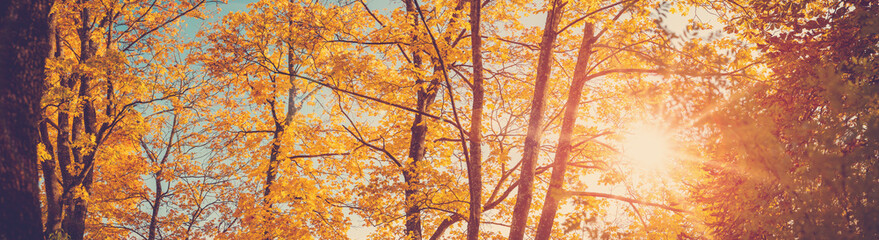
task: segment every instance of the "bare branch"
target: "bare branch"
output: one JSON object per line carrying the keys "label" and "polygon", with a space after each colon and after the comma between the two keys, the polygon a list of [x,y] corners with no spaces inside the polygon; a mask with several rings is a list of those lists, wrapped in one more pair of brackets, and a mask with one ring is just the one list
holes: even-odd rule
{"label": "bare branch", "polygon": [[[430,37],[432,45],[436,53],[436,57],[439,61],[445,82],[447,91],[449,95],[450,102],[454,119],[454,125],[457,129],[460,136],[463,140],[465,138],[463,129],[461,126],[455,102],[453,90],[448,77],[448,73],[444,59],[433,34],[426,22],[426,20],[421,10],[421,8],[417,0],[412,0],[421,19],[422,23],[426,29],[428,34]],[[466,142],[461,142],[461,146],[464,153],[468,153],[469,151]],[[468,154],[464,154],[465,160],[469,165],[470,160],[470,156]]]}
{"label": "bare branch", "polygon": [[661,204],[654,203],[635,199],[616,195],[604,193],[593,192],[571,191],[566,191],[565,195],[569,196],[590,197],[595,197],[612,199],[626,202],[631,203],[643,205],[656,207],[671,211],[678,213],[691,213],[690,211],[677,208]]}
{"label": "bare branch", "polygon": [[135,44],[140,40],[150,34],[162,28],[168,24],[175,21],[181,17],[195,10],[208,1],[204,0],[199,2],[190,8],[178,14],[170,19],[155,27],[142,34],[123,48],[121,51],[124,52],[128,50]]}
{"label": "bare branch", "polygon": [[[414,113],[420,114],[434,119],[449,123],[455,126],[460,128],[459,125],[454,122],[432,114],[414,109],[398,104],[389,102],[375,97],[373,97],[347,90],[341,88],[312,78],[296,74],[292,74],[295,76],[317,84],[331,89],[335,91],[341,92],[361,98],[377,102],[383,104],[398,108],[402,110],[408,111]],[[290,75],[290,73],[285,72],[281,71],[277,71],[276,73]]]}
{"label": "bare branch", "polygon": [[345,152],[347,153],[331,153],[315,154],[295,155],[287,157],[289,159],[309,158],[323,157],[338,156],[346,156],[350,154],[350,153]]}
{"label": "bare branch", "polygon": [[568,28],[594,14],[599,12],[616,6],[631,0],[625,0],[627,1],[623,1],[617,2],[612,4],[598,9],[590,12],[575,20],[565,26],[566,27],[560,28],[562,29],[556,32],[559,33],[559,34],[563,32]]}

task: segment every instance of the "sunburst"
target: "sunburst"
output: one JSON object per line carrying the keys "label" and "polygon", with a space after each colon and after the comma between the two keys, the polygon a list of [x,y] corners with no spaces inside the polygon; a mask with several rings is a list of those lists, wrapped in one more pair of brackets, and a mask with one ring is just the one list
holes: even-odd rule
{"label": "sunburst", "polygon": [[663,171],[668,168],[673,156],[673,148],[669,134],[660,127],[643,124],[636,124],[625,137],[621,147],[622,154],[624,158],[630,165],[634,171],[645,172]]}

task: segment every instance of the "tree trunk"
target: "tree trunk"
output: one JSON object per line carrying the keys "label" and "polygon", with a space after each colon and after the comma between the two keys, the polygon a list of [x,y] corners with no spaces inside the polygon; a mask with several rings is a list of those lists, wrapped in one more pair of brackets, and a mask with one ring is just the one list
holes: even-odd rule
{"label": "tree trunk", "polygon": [[552,172],[548,191],[546,195],[539,222],[537,227],[536,240],[548,240],[550,236],[555,216],[560,202],[563,198],[564,190],[564,179],[566,168],[572,145],[572,134],[577,118],[577,112],[582,94],[582,90],[587,79],[588,64],[591,53],[592,43],[594,43],[593,32],[593,26],[590,22],[585,24],[582,42],[579,50],[573,78],[566,103],[556,152],[552,166]]}
{"label": "tree trunk", "polygon": [[520,175],[516,203],[514,207],[510,232],[509,239],[514,240],[520,240],[524,237],[524,233],[526,226],[532,198],[535,164],[539,151],[542,134],[543,116],[545,109],[545,98],[547,86],[547,82],[551,72],[552,60],[552,49],[557,36],[557,26],[565,3],[560,0],[553,0],[550,11],[548,12],[544,30],[541,42],[537,68],[535,86],[529,117],[529,123],[523,151],[521,175]]}
{"label": "tree trunk", "polygon": [[44,89],[45,71],[45,62],[49,49],[49,18],[50,1],[4,1],[0,6],[0,210],[0,239],[42,239],[37,163],[38,123],[41,117],[40,104]]}
{"label": "tree trunk", "polygon": [[475,240],[479,239],[480,217],[482,210],[481,203],[482,187],[481,144],[482,140],[481,135],[481,127],[483,111],[484,94],[482,70],[483,71],[481,48],[482,45],[480,31],[481,5],[481,1],[471,1],[470,15],[471,37],[471,45],[473,68],[473,98],[471,118],[470,137],[470,161],[468,164],[468,175],[470,202],[469,203],[469,218],[467,228],[467,240]]}
{"label": "tree trunk", "polygon": [[164,173],[166,164],[175,146],[180,146],[173,140],[177,137],[178,125],[178,115],[174,113],[170,126],[170,133],[164,147],[164,153],[160,158],[156,152],[151,151],[145,140],[141,138],[140,142],[144,152],[152,164],[158,166],[157,172],[153,173],[154,177],[155,189],[150,218],[150,222],[148,228],[148,240],[156,239],[157,232],[159,228],[158,219],[163,200],[167,193],[163,188]]}
{"label": "tree trunk", "polygon": [[[66,215],[63,222],[63,227],[72,240],[81,240],[84,238],[85,228],[85,221],[88,211],[88,201],[82,196],[76,196],[71,193],[72,199],[67,202]],[[85,192],[90,194],[90,184],[85,183],[92,181],[91,175],[94,173],[91,171],[87,171],[84,177],[82,185]]]}
{"label": "tree trunk", "polygon": [[[59,169],[61,173],[61,190],[62,190],[60,202],[61,211],[58,217],[62,223],[62,229],[66,231],[67,220],[65,220],[69,212],[67,207],[71,192],[74,173],[70,171],[73,163],[73,153],[72,138],[74,129],[71,122],[71,112],[75,112],[76,107],[71,104],[69,98],[62,98],[59,104],[57,116],[57,124],[58,126],[56,140],[57,152],[56,157],[59,164]],[[63,75],[59,77],[59,86],[72,91],[75,84],[73,82],[73,76]],[[58,48],[55,56],[60,56],[62,48]],[[61,41],[60,36],[56,35],[56,41]],[[60,33],[59,30],[56,34]]]}
{"label": "tree trunk", "polygon": [[[46,201],[47,213],[44,234],[47,239],[52,233],[57,233],[62,230],[61,223],[63,216],[62,205],[61,201],[62,189],[61,179],[58,174],[60,170],[58,167],[58,159],[55,149],[48,133],[48,127],[46,121],[42,121],[40,126],[41,140],[51,158],[41,162],[46,196]],[[50,37],[49,37],[51,48],[50,53],[51,57],[58,58],[62,55],[61,41],[58,29],[56,24],[57,18],[56,14],[50,15]],[[63,111],[59,107],[58,138],[62,138],[60,129],[67,129],[68,123],[64,120],[63,128],[59,119],[67,119],[66,114],[63,118],[60,116]],[[65,148],[65,155],[69,160],[69,148]],[[64,88],[67,82],[59,75]],[[70,135],[65,135],[62,139],[66,139]],[[58,152],[62,146],[58,145]]]}
{"label": "tree trunk", "polygon": [[[263,199],[266,209],[266,215],[265,217],[266,221],[263,227],[265,228],[264,233],[264,239],[268,240],[273,238],[273,234],[269,230],[272,225],[271,223],[273,203],[270,199],[271,191],[277,173],[277,169],[280,163],[278,156],[280,152],[280,136],[284,130],[284,126],[276,121],[275,128],[273,132],[272,144],[270,151],[269,165],[266,171],[266,176]],[[275,107],[272,103],[270,107]]]}
{"label": "tree trunk", "polygon": [[47,237],[61,230],[62,211],[61,206],[61,184],[57,173],[59,172],[54,155],[54,151],[48,133],[47,123],[43,120],[40,124],[40,128],[41,142],[44,146],[50,157],[49,159],[44,159],[41,163],[43,174],[46,197],[46,203],[47,213],[45,221],[46,222],[45,226],[44,235]]}
{"label": "tree trunk", "polygon": [[[425,152],[424,145],[428,128],[421,114],[416,114],[412,124],[408,158],[404,165],[403,175],[406,186],[404,193],[405,209],[405,239],[421,240],[422,229],[421,216],[421,201],[419,198],[419,185],[420,183],[418,166],[424,158]],[[425,82],[420,78],[415,80],[419,88],[417,95],[417,110],[420,112],[425,112],[435,99],[439,84],[439,81],[435,78],[424,86]],[[417,29],[418,23],[417,10],[412,0],[405,0],[407,14],[413,18],[412,25],[413,29]],[[423,60],[417,51],[413,50],[412,55],[412,60],[413,64],[416,68],[420,68]],[[418,35],[417,30],[413,30],[411,36],[413,44],[417,44],[418,40]]]}
{"label": "tree trunk", "polygon": [[154,240],[156,235],[157,224],[157,220],[162,200],[164,193],[163,193],[161,177],[163,170],[162,168],[156,172],[155,180],[156,188],[154,195],[154,202],[152,206],[152,210],[148,232],[148,240]]}
{"label": "tree trunk", "polygon": [[[65,214],[62,226],[72,240],[82,240],[85,232],[85,221],[88,211],[88,203],[82,194],[75,194],[77,188],[81,187],[85,193],[90,193],[93,176],[93,167],[96,151],[96,147],[83,152],[82,147],[72,147],[73,160],[76,164],[69,178],[64,180],[63,202],[65,206]],[[96,112],[91,97],[91,91],[93,77],[87,74],[81,73],[71,80],[76,79],[80,80],[79,93],[83,113],[73,118],[71,141],[75,142],[81,138],[94,136],[96,146],[101,137],[96,135]],[[80,40],[80,63],[84,63],[90,60],[95,52],[94,43],[90,38],[90,12],[88,8],[83,8],[80,15],[82,24],[78,32],[78,36]],[[66,172],[69,169],[61,169]]]}
{"label": "tree trunk", "polygon": [[[279,159],[281,144],[281,137],[286,126],[286,122],[280,122],[278,118],[274,118],[275,128],[272,133],[269,163],[266,172],[263,201],[266,208],[265,212],[266,212],[264,227],[264,240],[273,239],[274,237],[269,229],[271,228],[273,203],[270,198],[272,187],[276,178],[277,172],[280,165],[280,159]],[[275,105],[273,101],[269,105],[270,108],[274,109]],[[293,92],[288,92],[288,94],[296,94]],[[291,71],[290,79],[293,79]],[[289,116],[291,113],[287,112]]]}
{"label": "tree trunk", "polygon": [[[273,204],[270,200],[271,188],[276,177],[278,168],[281,160],[279,159],[281,144],[281,137],[284,133],[284,129],[290,124],[298,109],[295,104],[295,100],[297,93],[297,88],[295,84],[296,72],[296,57],[294,53],[295,49],[292,40],[288,45],[288,53],[287,57],[288,63],[288,75],[291,86],[288,90],[287,103],[287,109],[284,120],[279,122],[279,119],[275,118],[275,129],[273,133],[272,145],[270,154],[269,165],[266,174],[266,183],[264,191],[264,202],[267,208],[266,213],[265,235],[264,240],[273,239],[273,236],[268,229],[271,225],[271,217]],[[289,22],[290,31],[294,32],[294,23],[292,19]],[[274,108],[274,103],[270,107]]]}

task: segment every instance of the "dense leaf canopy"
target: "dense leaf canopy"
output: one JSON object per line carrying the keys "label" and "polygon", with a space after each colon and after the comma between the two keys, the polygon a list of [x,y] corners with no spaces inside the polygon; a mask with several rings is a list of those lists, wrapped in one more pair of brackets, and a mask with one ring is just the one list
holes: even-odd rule
{"label": "dense leaf canopy", "polygon": [[628,0],[469,1],[455,0],[373,2],[368,0],[219,2],[204,0],[151,1],[55,0],[49,15],[50,50],[45,62],[40,119],[29,119],[39,139],[30,139],[39,169],[43,232],[45,239],[450,239],[611,239],[879,239],[879,4],[870,0],[688,1]]}

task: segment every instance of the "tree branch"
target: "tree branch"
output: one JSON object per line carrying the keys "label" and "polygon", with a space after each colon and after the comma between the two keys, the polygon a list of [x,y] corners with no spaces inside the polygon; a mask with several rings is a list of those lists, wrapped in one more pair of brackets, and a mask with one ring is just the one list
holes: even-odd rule
{"label": "tree branch", "polygon": [[575,20],[568,24],[560,30],[556,32],[559,33],[559,34],[563,32],[568,28],[594,14],[607,9],[614,7],[618,5],[626,2],[630,0],[625,0],[627,1],[621,1],[598,9],[590,12]]}
{"label": "tree branch", "polygon": [[315,154],[295,155],[287,157],[289,159],[309,158],[321,157],[338,156],[346,156],[350,154],[350,153],[345,152],[347,153],[331,153]]}
{"label": "tree branch", "polygon": [[190,8],[181,13],[178,14],[172,18],[153,28],[142,34],[123,48],[122,48],[121,52],[125,52],[140,40],[146,36],[162,28],[168,24],[175,21],[181,17],[195,10],[208,1],[204,0],[199,2]]}
{"label": "tree branch", "polygon": [[[441,68],[449,97],[453,115],[454,119],[454,125],[457,129],[461,139],[465,139],[464,132],[461,126],[455,103],[454,94],[448,77],[448,73],[444,59],[441,52],[438,47],[436,40],[431,31],[421,10],[421,8],[417,0],[412,0],[415,6],[423,24],[431,40],[432,45],[436,53],[436,58],[440,61]],[[469,153],[469,151],[466,142],[461,142],[462,149],[464,153]],[[470,159],[469,154],[463,154],[465,158],[465,160],[469,165]]]}
{"label": "tree branch", "polygon": [[[459,125],[454,122],[432,114],[414,109],[394,103],[389,102],[378,98],[369,96],[351,91],[343,89],[339,87],[308,77],[296,74],[292,74],[296,77],[300,78],[305,79],[310,82],[329,88],[335,91],[341,92],[361,98],[373,101],[390,106],[414,113],[420,114],[425,116],[451,124],[456,127],[460,128]],[[292,75],[286,72],[280,71],[276,71],[276,73],[288,75]]]}
{"label": "tree branch", "polygon": [[635,199],[616,195],[604,193],[593,192],[571,191],[566,191],[565,194],[567,196],[592,197],[596,197],[612,199],[626,202],[631,203],[643,205],[656,207],[671,211],[678,213],[691,213],[690,211],[677,208],[661,204],[654,203]]}

